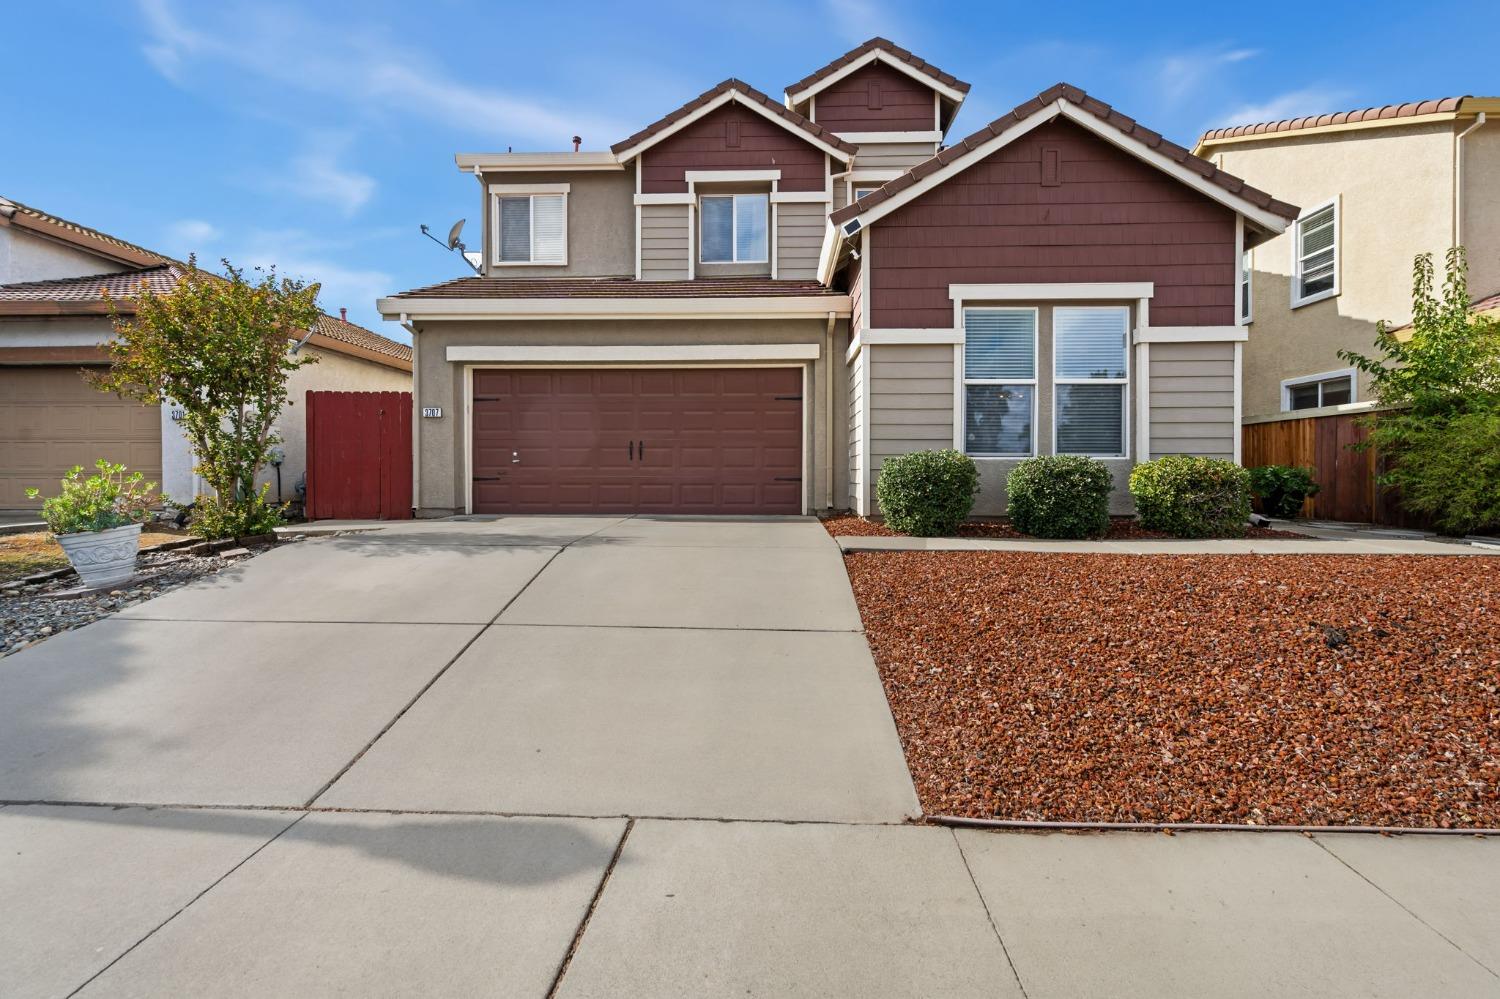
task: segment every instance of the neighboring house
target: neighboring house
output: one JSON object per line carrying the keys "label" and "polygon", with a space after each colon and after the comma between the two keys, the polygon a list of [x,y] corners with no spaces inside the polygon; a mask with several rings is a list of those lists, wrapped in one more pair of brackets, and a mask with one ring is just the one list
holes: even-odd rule
{"label": "neighboring house", "polygon": [[1282,231],[1298,210],[1250,187],[1077,89],[1059,84],[945,150],[942,142],[970,86],[883,39],[873,39],[789,87],[781,103],[732,78],[603,152],[458,154],[458,166],[478,179],[483,199],[483,274],[382,298],[379,309],[414,332],[418,419],[417,504],[421,515],[512,512],[806,513],[839,507],[874,513],[874,483],[882,458],[924,448],[961,447],[983,472],[977,514],[1003,512],[1005,474],[1025,455],[1078,452],[1106,459],[1119,482],[1114,509],[1129,510],[1125,479],[1134,462],[1169,452],[1238,457],[1240,353],[1247,333],[1234,319],[1239,254]]}
{"label": "neighboring house", "polygon": [[[40,502],[26,498],[25,488],[40,487],[44,496],[56,492],[58,479],[74,464],[90,466],[99,458],[120,462],[160,483],[162,491],[175,499],[189,499],[206,488],[192,473],[193,459],[187,442],[172,422],[170,407],[148,406],[93,389],[81,376],[84,369],[108,363],[103,346],[113,333],[102,290],[107,289],[125,313],[129,311],[128,297],[144,284],[159,294],[174,287],[185,266],[171,258],[16,202],[0,198],[0,510],[33,510]],[[303,350],[319,357],[317,363],[298,369],[290,378],[290,403],[276,427],[283,438],[282,497],[290,500],[305,469],[305,422],[302,405],[307,390],[410,390],[411,348],[343,320],[323,315]],[[275,495],[275,470],[262,473]]]}
{"label": "neighboring house", "polygon": [[1245,358],[1244,417],[1253,422],[1294,414],[1298,417],[1367,407],[1371,383],[1337,355],[1341,349],[1371,354],[1378,320],[1403,325],[1411,320],[1412,261],[1419,253],[1433,253],[1440,283],[1443,253],[1452,245],[1467,246],[1470,288],[1478,298],[1500,291],[1500,124],[1500,99],[1464,96],[1220,129],[1205,133],[1194,152],[1251,183],[1272,189],[1302,206],[1301,216],[1285,235],[1247,250],[1239,318],[1251,331]]}

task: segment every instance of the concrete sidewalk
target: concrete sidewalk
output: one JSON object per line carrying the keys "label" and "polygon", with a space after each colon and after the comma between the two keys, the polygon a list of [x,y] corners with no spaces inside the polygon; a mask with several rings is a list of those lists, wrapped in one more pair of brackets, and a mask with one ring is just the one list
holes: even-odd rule
{"label": "concrete sidewalk", "polygon": [[406,522],[288,547],[5,659],[0,679],[0,995],[371,995],[659,996],[1500,995],[1500,844],[1470,838],[1221,833],[1084,835],[968,832],[908,824],[918,805],[835,544],[812,519],[695,522],[671,518],[509,518],[476,522]]}

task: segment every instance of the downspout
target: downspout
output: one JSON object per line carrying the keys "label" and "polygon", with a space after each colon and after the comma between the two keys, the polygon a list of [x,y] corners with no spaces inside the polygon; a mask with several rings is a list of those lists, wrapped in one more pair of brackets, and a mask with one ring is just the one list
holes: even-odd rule
{"label": "downspout", "polygon": [[825,377],[824,400],[825,420],[823,438],[826,456],[825,479],[825,509],[833,510],[834,472],[835,459],[832,444],[832,425],[834,413],[833,398],[834,377],[833,373],[834,349],[834,330],[836,323],[836,313],[830,310],[827,315],[826,338],[826,352],[824,358]]}
{"label": "downspout", "polygon": [[413,517],[417,516],[420,509],[420,453],[421,431],[420,408],[420,386],[418,380],[418,363],[419,354],[416,329],[404,313],[400,315],[399,324],[410,334],[412,347],[412,385],[413,389],[412,436],[412,495]]}
{"label": "downspout", "polygon": [[1453,200],[1452,236],[1454,246],[1462,246],[1462,199],[1464,150],[1463,139],[1486,124],[1487,116],[1485,112],[1480,111],[1471,125],[1457,135],[1455,142],[1455,174]]}

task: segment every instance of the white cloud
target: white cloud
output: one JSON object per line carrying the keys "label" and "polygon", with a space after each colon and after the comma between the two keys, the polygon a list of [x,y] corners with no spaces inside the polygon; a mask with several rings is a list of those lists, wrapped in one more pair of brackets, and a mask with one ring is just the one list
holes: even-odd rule
{"label": "white cloud", "polygon": [[472,85],[453,77],[422,52],[348,29],[347,25],[314,21],[296,11],[226,4],[214,26],[185,25],[167,0],[138,0],[149,36],[142,50],[152,65],[168,79],[181,85],[195,70],[214,71],[229,67],[281,86],[345,104],[360,114],[374,116],[393,110],[441,120],[464,129],[491,134],[493,142],[520,145],[537,142],[542,148],[563,149],[573,133],[610,138],[631,131],[620,123],[596,115],[553,110],[553,102],[542,103],[517,94]]}
{"label": "white cloud", "polygon": [[180,257],[185,257],[190,254],[203,254],[205,248],[215,243],[221,237],[221,231],[211,223],[200,219],[187,218],[172,222],[166,229],[165,241],[169,252]]}
{"label": "white cloud", "polygon": [[281,169],[256,174],[250,181],[253,186],[304,200],[328,205],[346,216],[352,216],[372,198],[378,185],[373,177],[341,164],[341,159],[352,143],[352,136],[340,133],[318,133],[313,135],[306,149],[294,157]]}
{"label": "white cloud", "polygon": [[835,25],[850,42],[862,42],[876,35],[887,37],[905,37],[901,22],[889,9],[877,0],[824,0],[827,11]]}
{"label": "white cloud", "polygon": [[1189,97],[1214,78],[1223,68],[1255,57],[1260,53],[1253,49],[1226,49],[1219,47],[1180,52],[1162,60],[1157,72],[1157,82],[1160,94],[1166,101],[1177,102]]}
{"label": "white cloud", "polygon": [[1209,125],[1210,129],[1265,122],[1333,112],[1343,109],[1351,94],[1346,89],[1310,87],[1284,93],[1256,103],[1246,103],[1230,109]]}

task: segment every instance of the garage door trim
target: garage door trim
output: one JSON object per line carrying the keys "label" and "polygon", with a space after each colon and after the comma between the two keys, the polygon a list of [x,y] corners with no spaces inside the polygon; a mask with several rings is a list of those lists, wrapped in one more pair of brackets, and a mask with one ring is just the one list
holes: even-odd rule
{"label": "garage door trim", "polygon": [[[551,362],[499,364],[465,364],[464,369],[464,400],[462,424],[459,429],[462,444],[464,487],[464,511],[467,516],[473,513],[473,383],[475,370],[552,369],[596,370],[601,369],[617,370],[712,369],[741,369],[764,368],[800,369],[802,385],[800,447],[802,472],[801,515],[808,515],[810,509],[809,492],[813,482],[808,468],[816,449],[808,445],[811,414],[809,407],[810,399],[811,362],[803,360],[770,362],[676,363],[568,363]],[[787,352],[805,345],[775,345],[789,348]]]}

